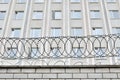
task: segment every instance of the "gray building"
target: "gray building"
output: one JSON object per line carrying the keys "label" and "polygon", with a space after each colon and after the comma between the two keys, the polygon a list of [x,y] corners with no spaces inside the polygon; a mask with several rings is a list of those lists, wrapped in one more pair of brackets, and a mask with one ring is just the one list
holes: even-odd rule
{"label": "gray building", "polygon": [[[31,38],[50,37],[71,36],[73,37],[78,36],[80,37],[90,35],[98,36],[101,35],[116,34],[120,33],[120,4],[120,0],[0,0],[0,31],[1,37],[22,38]],[[58,41],[62,38],[55,39],[57,40],[46,39],[39,41],[39,39],[35,41],[33,40],[28,40],[30,41],[25,40],[17,41],[12,40],[4,43],[4,40],[1,40],[1,56],[8,56],[11,58],[17,58],[13,56],[19,56],[21,55],[28,58],[28,56],[36,58],[39,56],[52,56],[52,57],[64,55],[68,55],[70,57],[63,57],[65,58],[59,60],[57,59],[44,59],[45,63],[43,61],[43,57],[39,64],[46,64],[54,65],[58,62],[60,61],[59,65],[60,64],[67,64],[65,65],[75,64],[79,65],[84,64],[84,65],[89,64],[93,65],[96,64],[116,64],[120,63],[118,58],[109,57],[97,59],[94,58],[97,54],[103,57],[103,53],[106,54],[111,54],[107,56],[115,55],[114,54],[114,52],[120,54],[120,41],[118,40],[115,42],[113,38],[109,37],[103,38],[103,40],[99,39],[95,42],[96,38],[92,37],[90,38],[92,39],[87,38],[88,42],[85,41],[85,39],[79,38],[76,40],[70,39],[70,41],[66,41],[69,38],[63,39],[63,37],[61,42]],[[82,54],[82,59],[73,59],[69,58],[72,56],[73,57],[79,56]],[[12,63],[16,64],[19,60],[11,61]],[[92,55],[92,58],[85,58],[86,56],[89,57]],[[18,63],[23,64],[27,64],[23,62],[25,61],[21,62]],[[114,48],[110,46],[114,46],[115,44],[115,48]],[[69,49],[65,51],[68,47]],[[66,63],[64,63],[60,62],[62,61]],[[37,43],[38,41],[38,45],[36,45]],[[25,47],[24,49],[22,48]],[[37,48],[39,47],[40,49]],[[26,60],[29,61],[31,60]]]}
{"label": "gray building", "polygon": [[120,0],[0,0],[0,58],[0,80],[119,80],[120,78],[120,33]]}
{"label": "gray building", "polygon": [[0,31],[1,37],[21,37],[19,38],[34,37],[53,36],[81,36],[92,35],[96,35],[113,34],[120,33],[120,22],[119,24],[120,16],[120,11],[119,13],[120,7],[120,1],[118,0],[0,0]]}

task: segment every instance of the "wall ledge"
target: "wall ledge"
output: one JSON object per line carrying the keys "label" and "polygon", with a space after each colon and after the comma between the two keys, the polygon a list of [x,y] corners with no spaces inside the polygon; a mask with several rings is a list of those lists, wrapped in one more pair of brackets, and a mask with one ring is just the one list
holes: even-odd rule
{"label": "wall ledge", "polygon": [[38,66],[34,65],[36,66],[32,65],[27,65],[29,66],[23,65],[24,66],[20,65],[0,65],[0,68],[15,68],[13,69],[22,68],[120,68],[120,65],[73,65],[75,66],[71,65],[73,66],[69,65],[64,65],[66,66],[62,65],[52,65],[50,66],[51,65],[46,66],[48,65],[44,66]]}

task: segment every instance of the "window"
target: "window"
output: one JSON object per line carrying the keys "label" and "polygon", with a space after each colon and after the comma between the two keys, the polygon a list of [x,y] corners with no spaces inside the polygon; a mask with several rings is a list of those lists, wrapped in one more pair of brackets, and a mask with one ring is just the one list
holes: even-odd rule
{"label": "window", "polygon": [[20,37],[20,35],[21,29],[19,28],[13,28],[11,29],[12,33],[11,31],[11,37]]}
{"label": "window", "polygon": [[120,15],[118,10],[112,10],[108,11],[110,12],[110,17],[114,19],[116,18],[120,18]]}
{"label": "window", "polygon": [[73,57],[82,57],[83,53],[83,48],[82,47],[78,48],[80,47],[73,47],[73,49],[72,54],[73,52]]}
{"label": "window", "polygon": [[24,11],[15,11],[15,19],[23,19],[24,13]]}
{"label": "window", "polygon": [[17,0],[17,3],[25,3],[27,1],[25,0]]}
{"label": "window", "polygon": [[54,2],[62,2],[62,0],[54,0]]}
{"label": "window", "polygon": [[2,28],[0,28],[0,38],[2,34]]}
{"label": "window", "polygon": [[34,10],[32,19],[42,19],[43,17],[43,12],[41,11],[35,11]]}
{"label": "window", "polygon": [[[118,56],[119,57],[120,57],[120,47],[116,47],[115,50],[115,51]],[[119,58],[119,59],[120,59],[120,58]]]}
{"label": "window", "polygon": [[30,56],[28,57],[33,58],[39,58],[41,54],[39,50],[39,48],[35,47],[33,47],[29,50],[32,50],[30,52]]}
{"label": "window", "polygon": [[96,18],[100,18],[100,11],[98,10],[91,10],[90,13],[90,17],[94,19]]}
{"label": "window", "polygon": [[4,19],[5,17],[5,15],[6,11],[0,11],[0,19]]}
{"label": "window", "polygon": [[112,34],[118,34],[119,33],[120,35],[120,27],[115,27],[113,28],[112,29]]}
{"label": "window", "polygon": [[56,37],[61,36],[61,28],[52,28],[51,31],[51,35],[52,37]]}
{"label": "window", "polygon": [[73,27],[71,30],[71,36],[83,36],[83,29],[78,27]]}
{"label": "window", "polygon": [[104,47],[95,47],[94,51],[97,58],[98,57],[104,57],[105,56],[105,52],[106,52]]}
{"label": "window", "polygon": [[37,38],[41,36],[41,29],[39,28],[31,28],[30,35],[31,38]]}
{"label": "window", "polygon": [[80,2],[80,0],[71,0],[71,2]]}
{"label": "window", "polygon": [[97,28],[92,28],[92,35],[103,35],[103,29],[99,27],[95,27]]}
{"label": "window", "polygon": [[43,0],[35,0],[35,3],[43,3],[45,1]]}
{"label": "window", "polygon": [[50,56],[53,57],[60,57],[60,54],[61,56],[59,49],[61,48],[55,47],[51,49],[51,51]]}
{"label": "window", "polygon": [[9,3],[10,0],[0,0],[0,3]]}
{"label": "window", "polygon": [[89,0],[89,2],[98,2],[98,0]]}
{"label": "window", "polygon": [[107,2],[116,2],[116,0],[107,0]]}
{"label": "window", "polygon": [[71,19],[80,19],[81,17],[81,11],[79,10],[71,10]]}
{"label": "window", "polygon": [[62,14],[60,10],[54,10],[56,11],[52,11],[52,19],[62,19]]}
{"label": "window", "polygon": [[17,56],[17,48],[15,47],[11,47],[10,49],[9,47],[5,55],[4,56],[8,58],[16,58]]}

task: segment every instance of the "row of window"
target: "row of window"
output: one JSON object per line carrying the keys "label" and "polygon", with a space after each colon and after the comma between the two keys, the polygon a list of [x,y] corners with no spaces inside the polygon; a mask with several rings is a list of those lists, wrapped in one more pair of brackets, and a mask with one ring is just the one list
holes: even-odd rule
{"label": "row of window", "polygon": [[[78,27],[72,27],[71,30],[71,36],[83,36],[84,34],[84,32],[82,28]],[[30,37],[33,38],[41,37],[42,32],[41,34],[42,31],[41,28],[31,28],[30,33]],[[62,29],[58,27],[55,28],[51,28],[51,32],[50,30],[51,34],[50,32],[51,35],[49,35],[53,37],[62,36]],[[94,27],[96,28],[92,28],[92,35],[103,35],[104,33],[103,29],[100,27]],[[12,28],[11,31],[11,35],[9,36],[14,37],[20,37],[21,29],[19,28]],[[116,34],[120,33],[120,28],[115,27],[117,28],[112,28],[112,34]],[[3,29],[0,29],[0,34],[2,30]]]}
{"label": "row of window", "polygon": [[[71,14],[70,12],[71,16],[71,19],[81,19],[82,18],[82,14],[81,10],[71,10]],[[52,13],[52,19],[62,19],[62,11],[60,10],[53,10]],[[101,18],[100,10],[90,10],[90,17],[93,18]],[[34,11],[33,14],[32,19],[43,19],[43,11]],[[120,18],[120,15],[119,10],[109,10],[110,16],[112,18]],[[24,13],[24,11],[15,11],[15,19],[23,19]],[[0,19],[4,19],[5,17],[6,11],[0,11]]]}
{"label": "row of window", "polygon": [[[0,3],[9,3],[11,1],[9,0],[0,0]],[[17,3],[26,3],[27,0],[17,0]],[[35,0],[35,3],[43,3],[45,1],[43,0]],[[70,2],[80,2],[80,0],[70,0]],[[89,2],[99,2],[99,0],[89,0]],[[53,0],[53,2],[62,2],[62,0]],[[116,0],[107,0],[107,2],[116,2]]]}
{"label": "row of window", "polygon": [[[41,54],[40,48],[36,47],[30,47],[32,48],[27,48],[29,49],[29,53],[28,57],[31,58],[31,57],[34,58],[38,58],[44,55],[43,54],[42,52]],[[72,49],[70,54],[69,53],[69,57],[71,54],[71,56],[75,57],[79,57],[79,58],[83,56],[84,54],[84,50],[86,50],[82,47],[73,47],[73,49]],[[107,54],[105,54],[106,52],[106,48],[104,47],[95,47],[93,53],[94,51],[95,56],[98,57],[103,57]],[[17,53],[18,51],[16,47],[12,48],[8,48],[7,52],[6,50],[7,54],[4,55],[7,57],[12,58],[16,58],[17,57]],[[50,54],[48,55],[51,57],[52,57],[56,58],[61,56],[61,55],[60,51],[61,47],[57,48],[59,47],[53,47],[51,50]],[[120,54],[120,47],[116,47],[118,48],[114,48],[116,49],[116,52],[119,56]]]}

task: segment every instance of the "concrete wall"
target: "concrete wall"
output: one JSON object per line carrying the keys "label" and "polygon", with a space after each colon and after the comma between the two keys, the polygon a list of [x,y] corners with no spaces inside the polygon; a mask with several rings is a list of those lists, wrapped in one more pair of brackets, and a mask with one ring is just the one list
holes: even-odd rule
{"label": "concrete wall", "polygon": [[[11,28],[21,28],[21,33],[20,37],[30,37],[30,32],[31,28],[41,28],[42,32],[40,35],[43,36],[52,36],[50,35],[51,31],[51,28],[55,27],[59,27],[62,29],[62,33],[61,36],[70,36],[71,34],[71,29],[75,27],[79,27],[83,29],[83,36],[88,35],[94,35],[92,32],[92,28],[94,28],[99,27],[103,29],[103,33],[106,34],[112,34],[112,29],[117,27],[120,28],[120,18],[112,19],[109,14],[109,10],[116,10],[120,11],[120,0],[116,0],[116,2],[107,2],[107,0],[98,0],[98,2],[89,2],[89,0],[80,0],[80,2],[72,2],[69,0],[62,0],[62,2],[58,3],[53,0],[44,0],[44,2],[42,3],[35,3],[35,0],[26,0],[26,2],[24,3],[17,3],[17,0],[10,0],[10,1],[8,4],[4,3],[0,3],[0,11],[6,11],[6,14],[4,19],[2,20],[0,20],[0,28],[2,29],[1,36],[4,37],[10,37],[11,35]],[[62,19],[58,20],[56,20],[52,19],[52,10],[60,10],[62,13]],[[78,19],[73,19],[69,16],[71,16],[71,10],[80,10],[82,18]],[[95,19],[90,17],[90,10],[100,10],[100,18]],[[43,19],[32,19],[33,13],[35,11],[42,11],[43,13]],[[18,20],[16,19],[15,18],[15,11],[24,11],[24,15],[23,19]]]}
{"label": "concrete wall", "polygon": [[120,68],[116,67],[100,67],[102,68],[98,67],[1,67],[0,70],[0,80],[119,80],[120,78]]}

